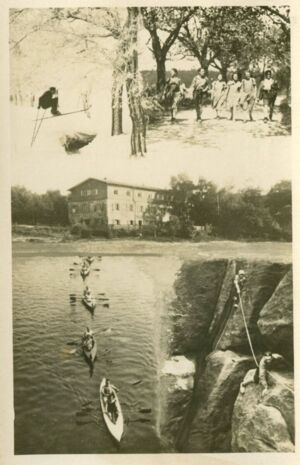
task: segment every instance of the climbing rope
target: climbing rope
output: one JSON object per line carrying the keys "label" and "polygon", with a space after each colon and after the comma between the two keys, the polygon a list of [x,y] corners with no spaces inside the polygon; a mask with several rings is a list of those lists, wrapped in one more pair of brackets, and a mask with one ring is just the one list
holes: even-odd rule
{"label": "climbing rope", "polygon": [[252,343],[251,338],[245,316],[242,299],[241,296],[240,288],[238,283],[235,279],[235,282],[234,282],[237,292],[239,300],[240,307],[243,319],[246,332],[250,349],[251,350],[254,361],[257,367],[259,367],[259,364],[256,357]]}

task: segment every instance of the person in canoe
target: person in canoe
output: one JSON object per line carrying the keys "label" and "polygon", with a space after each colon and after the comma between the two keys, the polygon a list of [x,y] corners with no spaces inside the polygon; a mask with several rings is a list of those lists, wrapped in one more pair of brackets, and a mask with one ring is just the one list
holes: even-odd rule
{"label": "person in canoe", "polygon": [[87,285],[86,288],[84,290],[84,297],[90,299],[92,296],[91,291]]}
{"label": "person in canoe", "polygon": [[83,337],[87,339],[88,338],[93,338],[93,331],[88,327],[87,327]]}
{"label": "person in canoe", "polygon": [[120,391],[116,387],[111,384],[109,379],[106,379],[106,381],[102,391],[104,404],[105,406],[105,411],[111,418],[114,423],[115,423],[117,419],[118,413],[116,405],[116,396],[115,391]]}
{"label": "person in canoe", "polygon": [[45,109],[51,108],[51,112],[53,116],[57,116],[62,114],[58,111],[58,90],[54,87],[50,87],[49,89],[42,94],[39,98],[38,105],[38,109],[43,108],[41,109],[47,110]]}

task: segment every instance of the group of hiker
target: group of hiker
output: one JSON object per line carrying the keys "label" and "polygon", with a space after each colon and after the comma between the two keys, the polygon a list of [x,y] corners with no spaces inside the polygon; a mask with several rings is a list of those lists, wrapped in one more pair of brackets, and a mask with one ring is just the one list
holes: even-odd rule
{"label": "group of hiker", "polygon": [[210,99],[212,107],[216,113],[216,118],[220,118],[221,111],[225,109],[230,111],[229,119],[235,121],[237,110],[241,108],[248,113],[249,120],[253,122],[253,109],[256,101],[262,101],[264,112],[264,122],[272,121],[275,102],[278,91],[278,82],[272,77],[272,73],[269,69],[264,73],[264,77],[261,81],[258,86],[255,78],[251,76],[251,72],[248,70],[244,72],[243,78],[241,78],[238,72],[234,72],[230,80],[226,82],[221,73],[211,85],[205,68],[200,68],[192,81],[190,88],[188,90],[179,77],[177,69],[173,68],[170,77],[167,81],[162,94],[162,102],[170,112],[171,116],[171,121],[174,121],[180,102],[190,94],[192,95],[196,112],[196,121],[202,121],[202,114],[203,108]]}

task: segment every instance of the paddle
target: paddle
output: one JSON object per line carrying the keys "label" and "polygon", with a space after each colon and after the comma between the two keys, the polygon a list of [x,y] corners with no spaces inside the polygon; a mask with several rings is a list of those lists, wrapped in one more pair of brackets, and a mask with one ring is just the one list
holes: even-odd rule
{"label": "paddle", "polygon": [[137,385],[141,383],[143,381],[141,380],[136,380],[138,381],[134,381],[134,382],[130,384],[134,385]]}
{"label": "paddle", "polygon": [[140,408],[139,411],[141,413],[151,413],[152,411],[152,409],[150,408]]}

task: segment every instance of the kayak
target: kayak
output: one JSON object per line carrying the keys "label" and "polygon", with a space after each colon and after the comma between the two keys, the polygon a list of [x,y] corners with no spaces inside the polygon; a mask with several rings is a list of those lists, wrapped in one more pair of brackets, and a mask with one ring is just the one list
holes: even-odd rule
{"label": "kayak", "polygon": [[80,272],[81,275],[84,280],[87,276],[88,276],[90,272],[90,268],[88,267],[86,268],[82,268]]}
{"label": "kayak", "polygon": [[82,300],[83,304],[91,311],[93,311],[94,310],[96,306],[96,302],[95,299],[86,297],[83,297]]}
{"label": "kayak", "polygon": [[93,363],[96,357],[97,351],[97,345],[95,340],[94,338],[94,343],[93,347],[89,350],[89,348],[83,343],[82,342],[82,347],[84,355],[85,355],[89,362]]}
{"label": "kayak", "polygon": [[102,391],[106,381],[106,378],[103,378],[101,382],[99,391],[101,408],[104,420],[109,431],[112,436],[120,443],[123,433],[124,425],[124,421],[120,403],[115,390],[114,391],[116,398],[116,404],[118,415],[115,424],[112,420],[110,416],[105,410],[105,403],[104,403]]}

